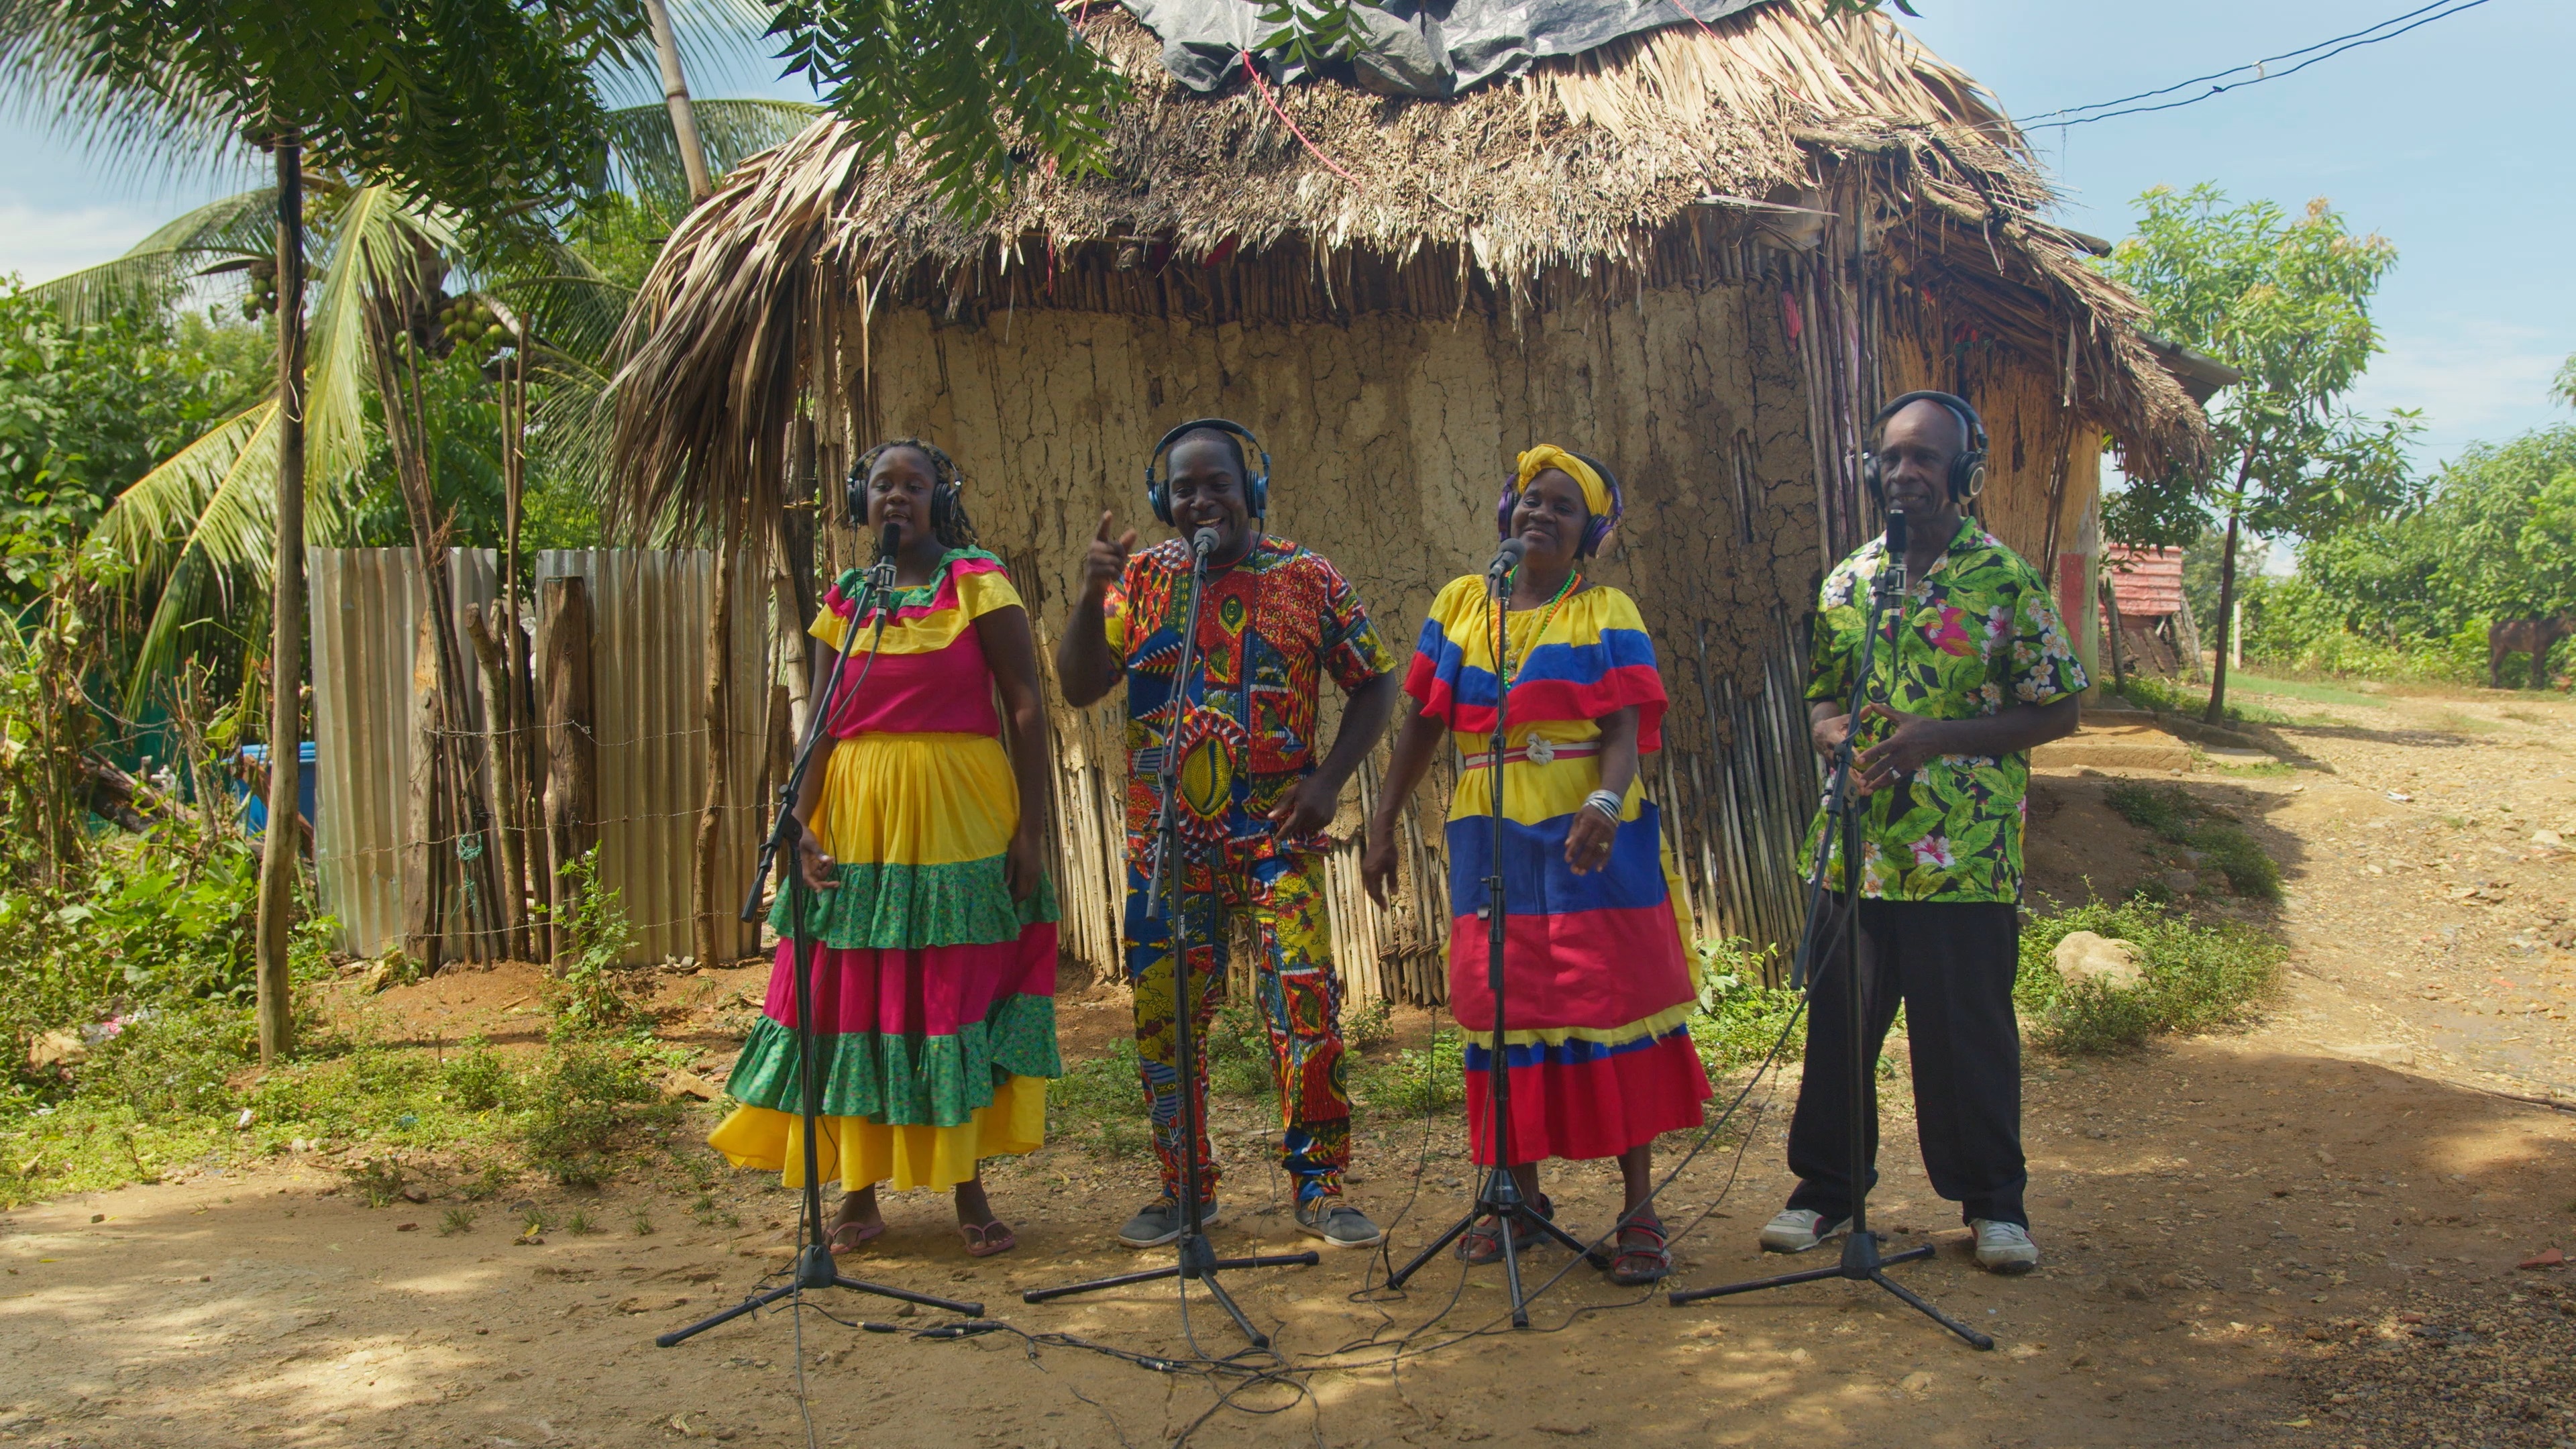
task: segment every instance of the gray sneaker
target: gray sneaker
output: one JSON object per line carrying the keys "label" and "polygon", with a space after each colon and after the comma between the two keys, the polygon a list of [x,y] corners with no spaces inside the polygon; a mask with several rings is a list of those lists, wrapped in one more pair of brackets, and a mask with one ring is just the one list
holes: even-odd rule
{"label": "gray sneaker", "polygon": [[[1174,1243],[1182,1233],[1182,1208],[1175,1198],[1165,1197],[1142,1208],[1123,1226],[1118,1235],[1120,1242],[1135,1248],[1150,1248]],[[1201,1201],[1201,1226],[1213,1225],[1219,1218],[1219,1208],[1214,1198]]]}
{"label": "gray sneaker", "polygon": [[1385,1233],[1359,1209],[1349,1206],[1337,1196],[1319,1196],[1297,1205],[1294,1218],[1300,1230],[1337,1248],[1360,1249],[1375,1247],[1384,1241]]}
{"label": "gray sneaker", "polygon": [[1809,1210],[1784,1208],[1760,1231],[1759,1244],[1763,1251],[1777,1253],[1798,1253],[1808,1251],[1848,1232],[1850,1225],[1849,1219],[1829,1223],[1822,1214]]}
{"label": "gray sneaker", "polygon": [[2017,1224],[1994,1220],[1974,1219],[1969,1223],[1975,1234],[1975,1252],[1977,1261],[1982,1268],[1998,1274],[2015,1275],[2029,1272],[2038,1264],[2040,1255],[2026,1228]]}

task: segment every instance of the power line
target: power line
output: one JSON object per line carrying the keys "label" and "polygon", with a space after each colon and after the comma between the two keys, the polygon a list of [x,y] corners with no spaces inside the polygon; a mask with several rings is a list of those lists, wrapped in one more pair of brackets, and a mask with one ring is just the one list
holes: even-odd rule
{"label": "power line", "polygon": [[[2017,123],[2025,130],[2047,126],[2064,127],[2180,108],[2216,97],[2231,90],[2280,79],[2354,49],[2391,40],[2422,26],[2485,4],[2490,0],[2438,0],[2431,4],[2352,33],[2147,92],[2103,102],[2068,108],[2022,119]],[[2256,73],[2249,79],[2213,84],[2201,93],[2155,105],[2130,105],[2205,83],[2220,81],[2250,70]],[[2276,72],[2266,68],[2281,61],[2297,59],[2300,63]]]}

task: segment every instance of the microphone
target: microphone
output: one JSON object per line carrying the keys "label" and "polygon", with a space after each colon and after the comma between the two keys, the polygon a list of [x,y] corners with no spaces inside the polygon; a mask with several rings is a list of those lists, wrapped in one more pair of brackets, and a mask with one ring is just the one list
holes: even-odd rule
{"label": "microphone", "polygon": [[1903,509],[1891,508],[1886,513],[1885,535],[1887,551],[1901,562],[1908,549],[1908,515]]}
{"label": "microphone", "polygon": [[1191,538],[1191,547],[1195,560],[1205,560],[1214,552],[1220,539],[1217,530],[1211,526],[1203,526],[1195,531]]}
{"label": "microphone", "polygon": [[1527,553],[1528,545],[1522,540],[1516,537],[1502,541],[1494,558],[1485,573],[1488,581],[1497,584],[1519,564]]}
{"label": "microphone", "polygon": [[900,525],[890,522],[883,527],[879,537],[875,560],[882,562],[891,560],[898,554],[901,540],[901,530]]}

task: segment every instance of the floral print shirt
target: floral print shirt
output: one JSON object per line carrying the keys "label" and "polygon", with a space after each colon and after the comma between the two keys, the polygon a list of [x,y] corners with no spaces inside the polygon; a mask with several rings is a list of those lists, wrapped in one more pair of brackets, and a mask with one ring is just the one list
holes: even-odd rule
{"label": "floral print shirt", "polygon": [[[1944,555],[1910,588],[1900,629],[1892,617],[1873,654],[1871,696],[1905,712],[1944,720],[1991,716],[2010,706],[2046,705],[2085,689],[2089,683],[2042,576],[1974,520],[1965,518]],[[2018,902],[2021,888],[2028,760],[2026,752],[1997,757],[1946,755],[1860,803],[1863,897],[1916,901]],[[1810,702],[1849,702],[1874,582],[1888,563],[1884,538],[1862,545],[1823,581],[1811,642]],[[1802,852],[1802,871],[1811,869],[1828,821],[1821,809]],[[1840,890],[1845,878],[1838,839],[1828,842],[1828,885]],[[1869,720],[1855,742],[1864,751],[1889,733],[1887,721]]]}

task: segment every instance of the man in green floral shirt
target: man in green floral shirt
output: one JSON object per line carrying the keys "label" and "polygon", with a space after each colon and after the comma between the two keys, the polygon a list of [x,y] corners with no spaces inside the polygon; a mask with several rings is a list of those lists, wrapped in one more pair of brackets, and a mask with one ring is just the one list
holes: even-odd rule
{"label": "man in green floral shirt", "polygon": [[[2023,1203],[2026,1174],[2020,1140],[2018,1027],[2013,1006],[2029,749],[2073,731],[2086,678],[2041,575],[1961,511],[1981,471],[1983,429],[1966,403],[1936,394],[1885,412],[1875,459],[1885,504],[1910,519],[1902,618],[1881,634],[1872,662],[1873,680],[1858,728],[1860,993],[1869,1055],[1875,1058],[1901,1000],[1906,1009],[1921,1149],[1935,1191],[1961,1203],[1983,1266],[1998,1272],[2026,1272],[2038,1259]],[[1760,1239],[1769,1251],[1804,1251],[1843,1232],[1851,1211],[1849,980],[1829,959],[1812,980],[1806,1062],[1787,1152],[1800,1184]],[[1855,726],[1846,713],[1875,581],[1890,563],[1884,538],[1865,544],[1826,577],[1814,626],[1809,698],[1814,748],[1830,757]],[[1849,889],[1849,872],[1820,812],[1801,865],[1826,850],[1828,887]],[[1875,1101],[1867,1112],[1875,1152]]]}

